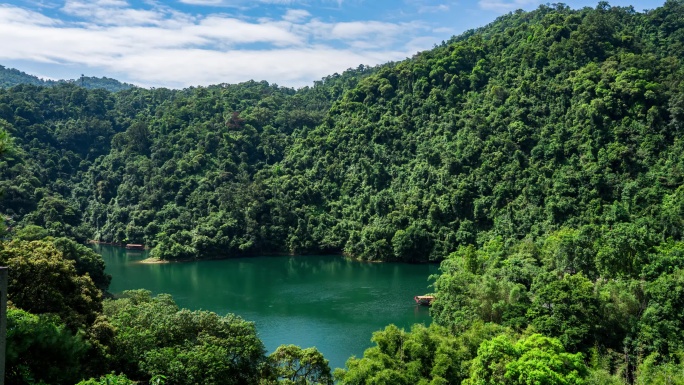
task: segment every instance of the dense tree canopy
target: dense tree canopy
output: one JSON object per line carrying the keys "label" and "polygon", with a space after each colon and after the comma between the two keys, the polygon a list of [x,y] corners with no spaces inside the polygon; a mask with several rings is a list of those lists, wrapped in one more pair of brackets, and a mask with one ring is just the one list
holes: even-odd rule
{"label": "dense tree canopy", "polygon": [[368,260],[441,260],[462,245],[481,244],[500,236],[507,242],[568,229],[566,234],[558,234],[558,247],[574,247],[586,234],[570,234],[586,224],[613,235],[603,238],[594,266],[583,265],[584,255],[555,254],[557,268],[592,275],[637,277],[646,249],[669,238],[681,239],[682,185],[681,159],[684,112],[682,57],[682,2],[671,0],[659,8],[643,13],[602,3],[594,9],[573,10],[563,5],[543,6],[533,12],[515,12],[406,60],[373,68],[359,67],[296,91],[261,82],[172,90],[129,89],[114,94],[67,84],[52,88],[22,85],[0,92],[0,123],[16,140],[20,153],[0,164],[4,194],[0,208],[21,225],[37,224],[53,235],[120,243],[145,243],[161,259],[189,259],[258,253],[337,251]]}
{"label": "dense tree canopy", "polygon": [[84,372],[83,360],[89,348],[84,338],[78,334],[74,335],[60,320],[54,317],[34,315],[22,310],[14,309],[9,309],[7,316],[7,342],[6,363],[7,370],[5,380],[5,384],[26,385],[45,383],[71,385],[80,379]]}
{"label": "dense tree canopy", "polygon": [[105,301],[104,314],[117,331],[111,346],[111,364],[114,369],[119,370],[138,380],[149,380],[155,375],[164,375],[171,384],[243,384],[256,383],[265,363],[263,343],[258,339],[254,325],[232,315],[221,317],[214,313],[203,311],[192,312],[180,309],[169,295],[152,296],[148,291],[127,291],[122,299]]}
{"label": "dense tree canopy", "polygon": [[105,89],[114,92],[131,88],[133,85],[120,82],[114,79],[82,76],[78,79],[64,80],[49,80],[41,79],[37,77],[12,68],[6,68],[0,64],[0,88],[6,88],[21,84],[28,84],[42,86],[54,86],[60,84],[76,84],[83,87],[91,89]]}
{"label": "dense tree canopy", "polygon": [[[51,314],[58,315],[62,321],[74,330],[88,326],[94,322],[102,308],[102,292],[97,288],[87,272],[78,273],[74,260],[67,259],[54,243],[47,241],[14,241],[7,243],[0,242],[0,265],[7,266],[10,272],[8,286],[8,300],[18,307],[35,314]],[[104,265],[99,272],[104,277]],[[99,262],[103,261],[98,254]],[[88,254],[93,251],[87,250]]]}
{"label": "dense tree canopy", "polygon": [[314,348],[308,348],[304,349],[295,345],[282,345],[275,350],[269,357],[275,369],[275,373],[281,385],[333,385],[333,379],[328,362],[318,350]]}

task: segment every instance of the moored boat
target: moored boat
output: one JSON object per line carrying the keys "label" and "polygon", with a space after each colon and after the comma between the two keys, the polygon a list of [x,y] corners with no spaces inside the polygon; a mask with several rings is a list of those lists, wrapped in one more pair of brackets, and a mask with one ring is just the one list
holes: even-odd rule
{"label": "moored boat", "polygon": [[126,249],[133,250],[144,250],[144,245],[140,244],[126,244]]}
{"label": "moored boat", "polygon": [[431,305],[435,299],[435,297],[430,295],[424,295],[422,296],[415,296],[414,299],[415,300],[417,304],[424,306],[431,306]]}

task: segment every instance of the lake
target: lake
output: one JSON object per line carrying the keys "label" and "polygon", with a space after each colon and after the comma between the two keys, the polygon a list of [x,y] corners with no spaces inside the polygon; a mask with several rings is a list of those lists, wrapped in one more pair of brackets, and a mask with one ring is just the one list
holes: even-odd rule
{"label": "lake", "polygon": [[429,292],[428,276],[438,272],[438,266],[391,263],[368,263],[350,260],[337,256],[289,256],[259,257],[163,264],[143,264],[139,262],[148,256],[146,252],[134,251],[106,245],[93,246],[104,258],[107,273],[113,275],[109,291],[117,295],[125,290],[143,288],[155,293],[170,293],[179,306],[193,310],[209,310],[222,315],[233,313],[256,323],[258,334],[269,353],[282,344],[294,344],[304,347],[316,346],[330,362],[331,368],[342,367],[351,355],[362,356],[365,349],[373,345],[370,341],[373,332],[392,324],[408,329],[415,323],[429,324],[431,319],[427,308],[416,305],[412,296]]}

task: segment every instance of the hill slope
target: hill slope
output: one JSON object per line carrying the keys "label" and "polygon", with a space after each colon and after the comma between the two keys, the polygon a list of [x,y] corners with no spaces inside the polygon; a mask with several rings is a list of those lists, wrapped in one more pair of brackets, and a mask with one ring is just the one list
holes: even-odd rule
{"label": "hill slope", "polygon": [[0,64],[0,88],[8,88],[16,85],[23,84],[42,86],[53,86],[66,83],[75,84],[88,89],[104,89],[112,92],[116,92],[134,87],[133,85],[105,77],[100,78],[83,76],[76,80],[44,80],[37,77],[12,68],[6,68]]}
{"label": "hill slope", "polygon": [[0,94],[0,117],[26,153],[3,167],[4,177],[16,178],[7,186],[2,208],[22,222],[56,227],[50,231],[111,242],[140,242],[155,247],[155,255],[164,258],[196,258],[251,253],[340,251],[369,260],[439,260],[460,246],[500,237],[512,242],[525,237],[535,238],[561,228],[588,225],[609,228],[617,223],[631,223],[657,235],[653,243],[671,236],[679,239],[682,174],[682,58],[684,54],[683,5],[671,0],[662,7],[646,13],[601,4],[595,9],[572,10],[562,5],[506,15],[482,29],[469,32],[409,60],[372,69],[363,68],[336,75],[298,92],[255,82],[176,91],[135,89],[115,94],[83,90],[67,85],[51,90],[22,86]]}
{"label": "hill slope", "polygon": [[370,259],[440,259],[462,244],[481,243],[498,235],[508,240],[540,235],[561,227],[636,221],[663,236],[681,237],[669,204],[678,204],[682,179],[680,154],[682,150],[682,61],[684,36],[681,2],[668,2],[664,7],[642,15],[630,9],[604,6],[574,11],[563,6],[541,7],[536,12],[511,14],[482,29],[391,67],[386,67],[360,83],[333,106],[323,124],[308,134],[282,162],[293,175],[312,175],[311,182],[322,192],[322,206],[313,201],[301,202],[313,209],[304,223],[331,223],[321,233],[311,226],[305,233],[313,234],[315,244],[328,241],[352,255]]}

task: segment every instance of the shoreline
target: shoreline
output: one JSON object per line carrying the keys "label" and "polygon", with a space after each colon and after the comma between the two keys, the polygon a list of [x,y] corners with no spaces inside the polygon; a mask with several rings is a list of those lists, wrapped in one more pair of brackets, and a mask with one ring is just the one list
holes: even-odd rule
{"label": "shoreline", "polygon": [[[440,264],[441,261],[394,261],[372,260],[366,260],[349,255],[341,251],[336,252],[318,253],[304,253],[300,254],[283,252],[261,253],[255,253],[230,256],[216,256],[208,258],[194,259],[163,260],[155,257],[149,257],[137,262],[143,264],[155,264],[182,263],[202,261],[209,261],[230,259],[239,258],[268,257],[301,256],[305,257],[308,255],[324,255],[341,256],[347,259],[352,260],[357,262],[374,264],[379,263],[391,263],[414,264],[422,265],[425,264]],[[126,244],[118,243],[113,243],[91,240],[87,243],[92,244],[104,245],[125,248]],[[143,249],[130,250],[133,251],[148,251],[151,249],[146,247]]]}
{"label": "shoreline", "polygon": [[158,258],[154,257],[150,257],[143,260],[137,262],[137,263],[144,264],[167,264],[172,262],[167,260],[162,260]]}

